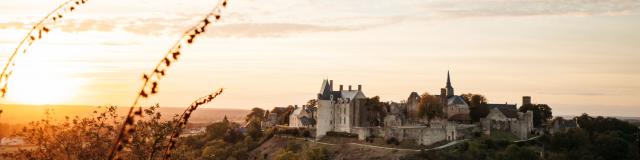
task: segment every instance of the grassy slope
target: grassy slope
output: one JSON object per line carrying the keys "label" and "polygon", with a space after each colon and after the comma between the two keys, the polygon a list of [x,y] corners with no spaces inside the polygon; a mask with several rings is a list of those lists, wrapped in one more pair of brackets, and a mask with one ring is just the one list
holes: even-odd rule
{"label": "grassy slope", "polygon": [[294,144],[314,146],[321,146],[327,149],[331,159],[348,159],[352,160],[365,159],[367,160],[372,159],[378,159],[382,160],[391,159],[398,159],[410,153],[409,152],[396,150],[384,149],[365,147],[348,144],[346,143],[351,141],[346,141],[343,144],[329,145],[320,144],[309,141],[305,141],[300,139],[290,138],[274,137],[263,144],[259,147],[250,152],[250,159],[256,158],[257,159],[264,159],[266,154],[266,159],[270,160],[274,158],[276,153],[281,150],[286,149],[288,144]]}

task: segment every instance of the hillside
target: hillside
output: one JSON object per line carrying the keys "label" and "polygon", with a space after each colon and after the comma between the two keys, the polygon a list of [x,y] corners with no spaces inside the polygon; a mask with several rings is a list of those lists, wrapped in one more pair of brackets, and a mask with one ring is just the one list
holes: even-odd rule
{"label": "hillside", "polygon": [[269,160],[277,159],[277,157],[288,151],[293,153],[306,154],[312,154],[305,151],[307,150],[314,149],[321,149],[326,150],[325,155],[327,155],[329,159],[370,160],[380,159],[381,160],[391,160],[400,159],[405,156],[411,154],[416,153],[415,151],[399,150],[374,147],[369,147],[346,143],[338,144],[319,143],[311,141],[306,141],[300,138],[284,137],[273,137],[249,153],[250,159]]}

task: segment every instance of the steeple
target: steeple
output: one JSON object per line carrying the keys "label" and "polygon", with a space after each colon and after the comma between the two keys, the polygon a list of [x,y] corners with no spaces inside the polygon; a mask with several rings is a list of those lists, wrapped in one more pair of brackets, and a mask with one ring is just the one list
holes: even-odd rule
{"label": "steeple", "polygon": [[446,85],[447,93],[447,97],[450,97],[455,95],[454,92],[454,90],[451,84],[450,75],[449,70],[447,73],[447,87]]}
{"label": "steeple", "polygon": [[450,88],[451,87],[452,88],[451,82],[450,79],[450,73],[448,70],[447,75],[447,86],[445,87]]}

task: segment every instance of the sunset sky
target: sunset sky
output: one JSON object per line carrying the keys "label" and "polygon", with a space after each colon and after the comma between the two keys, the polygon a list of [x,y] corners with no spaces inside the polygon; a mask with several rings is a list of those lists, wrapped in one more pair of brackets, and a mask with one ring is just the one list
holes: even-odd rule
{"label": "sunset sky", "polygon": [[[404,101],[412,91],[436,93],[445,85],[447,70],[451,70],[453,85],[457,93],[477,93],[485,95],[491,103],[521,103],[521,96],[532,96],[534,103],[545,103],[553,107],[555,115],[589,114],[620,116],[640,116],[640,0],[426,0],[422,1],[410,0],[395,1],[383,0],[230,0],[228,9],[223,12],[223,20],[209,28],[208,33],[183,51],[182,59],[168,71],[167,77],[160,84],[160,93],[145,104],[159,103],[163,106],[186,107],[195,99],[222,87],[226,89],[224,94],[206,107],[241,108],[285,106],[291,104],[302,104],[317,95],[323,78],[333,79],[337,84],[354,85],[362,84],[366,96],[379,95],[385,101]],[[4,104],[32,104],[111,105],[130,106],[142,83],[141,75],[150,71],[182,33],[200,20],[218,1],[212,0],[91,0],[58,23],[44,39],[35,43],[17,64],[6,98],[0,100]],[[0,59],[3,66],[7,58],[31,26],[64,0],[2,0],[0,4]]]}

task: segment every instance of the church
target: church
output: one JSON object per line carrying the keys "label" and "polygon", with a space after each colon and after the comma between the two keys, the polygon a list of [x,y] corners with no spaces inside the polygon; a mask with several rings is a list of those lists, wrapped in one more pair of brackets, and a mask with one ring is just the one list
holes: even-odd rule
{"label": "church", "polygon": [[[446,116],[445,118],[450,121],[454,121],[462,123],[467,123],[471,121],[469,114],[469,106],[461,96],[455,95],[455,91],[452,84],[451,79],[450,73],[447,71],[447,79],[445,88],[441,88],[440,95],[433,95],[442,101],[440,103],[444,105],[443,111]],[[413,121],[424,121],[424,117],[416,117],[417,113],[419,110],[418,102],[419,104],[420,97],[417,92],[412,92],[406,102],[409,114]]]}
{"label": "church", "polygon": [[445,105],[445,109],[444,111],[449,121],[454,121],[463,123],[467,123],[471,121],[469,114],[470,113],[469,106],[460,95],[455,95],[454,89],[451,83],[450,73],[448,71],[447,76],[447,80],[446,87],[441,89],[441,93],[439,96],[442,100]]}

